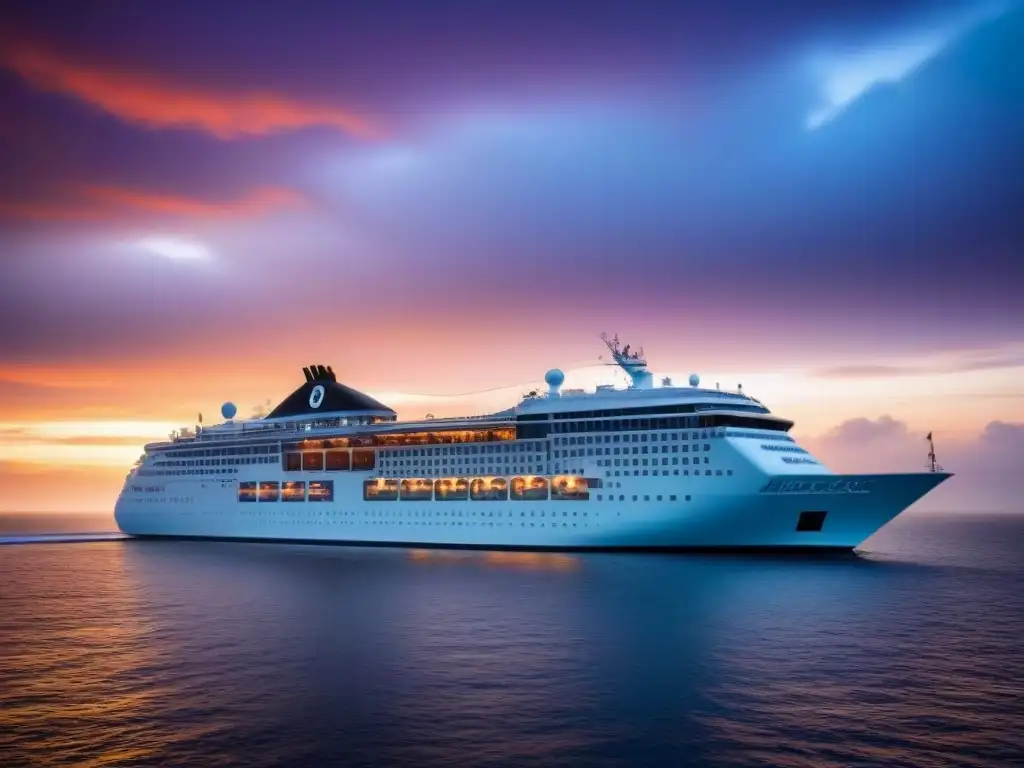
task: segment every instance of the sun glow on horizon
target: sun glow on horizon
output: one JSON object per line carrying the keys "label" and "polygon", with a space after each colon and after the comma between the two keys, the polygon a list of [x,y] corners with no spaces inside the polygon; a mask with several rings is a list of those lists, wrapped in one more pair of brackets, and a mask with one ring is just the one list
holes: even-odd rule
{"label": "sun glow on horizon", "polygon": [[[742,382],[743,392],[761,401],[777,415],[795,422],[793,433],[799,440],[817,441],[842,423],[859,418],[876,419],[891,415],[916,433],[934,430],[945,438],[968,444],[978,439],[982,426],[997,420],[1009,423],[1024,423],[1024,396],[1013,397],[1013,385],[1024,373],[1024,368],[1013,364],[1022,350],[1015,347],[936,357],[903,358],[895,362],[858,360],[846,367],[811,370],[751,370],[746,372],[709,370],[653,370],[657,384],[670,377],[673,385],[688,388],[689,374],[698,373],[701,389],[736,391]],[[164,441],[199,411],[217,412],[196,401],[194,412],[175,407],[181,421],[145,417],[160,406],[151,403],[135,418],[48,417],[32,420],[20,415],[0,423],[0,463],[13,478],[24,472],[34,476],[62,471],[93,474],[113,487],[150,442]],[[419,420],[429,415],[455,417],[494,412],[514,407],[529,390],[547,391],[540,376],[536,381],[459,393],[458,378],[452,381],[452,393],[430,394],[368,389],[364,390],[397,409],[401,421]],[[566,366],[564,389],[594,390],[597,384],[626,384],[615,366]],[[56,500],[60,491],[38,491]]]}
{"label": "sun glow on horizon", "polygon": [[142,452],[145,444],[166,438],[179,425],[158,421],[108,421],[78,421],[0,422],[0,462],[20,464],[75,466],[129,467]]}

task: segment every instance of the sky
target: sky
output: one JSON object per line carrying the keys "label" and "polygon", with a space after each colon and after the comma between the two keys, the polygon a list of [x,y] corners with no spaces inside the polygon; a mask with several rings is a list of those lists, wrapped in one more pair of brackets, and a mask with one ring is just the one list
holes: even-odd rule
{"label": "sky", "polygon": [[341,380],[388,403],[404,417],[466,414],[510,406],[552,366],[566,370],[568,387],[622,382],[600,362],[602,330],[644,347],[656,374],[742,387],[797,424],[792,432],[835,471],[893,471],[923,467],[925,433],[935,432],[940,460],[958,476],[934,493],[936,503],[959,508],[1013,508],[1024,487],[1024,221],[1024,7],[1018,2],[941,0],[758,3],[648,2],[304,2],[129,4],[7,0],[0,14],[0,448],[1,508],[66,512],[108,509],[141,446],[232,401],[244,416],[277,403],[300,384],[303,364],[331,364]]}

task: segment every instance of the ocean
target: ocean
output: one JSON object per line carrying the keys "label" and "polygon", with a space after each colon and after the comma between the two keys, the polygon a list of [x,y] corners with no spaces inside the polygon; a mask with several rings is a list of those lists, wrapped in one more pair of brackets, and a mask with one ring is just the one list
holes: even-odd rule
{"label": "ocean", "polygon": [[[1024,765],[1024,515],[910,513],[876,534],[860,556],[538,554],[134,540],[84,541],[72,534],[114,530],[110,517],[0,515],[0,607],[0,765],[4,766],[503,766],[999,766]],[[25,543],[40,532],[66,534],[58,543]]]}

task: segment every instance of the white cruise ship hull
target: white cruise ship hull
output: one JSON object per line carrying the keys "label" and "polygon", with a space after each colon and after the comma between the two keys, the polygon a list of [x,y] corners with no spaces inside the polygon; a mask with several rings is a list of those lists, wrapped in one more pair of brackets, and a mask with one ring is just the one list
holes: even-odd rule
{"label": "white cruise ship hull", "polygon": [[160,480],[145,478],[130,479],[116,504],[115,517],[120,530],[132,536],[459,548],[554,550],[607,549],[659,550],[744,549],[853,549],[951,475],[943,472],[868,475],[794,474],[734,479],[661,477],[645,479],[644,494],[635,501],[593,489],[588,500],[502,501],[367,501],[362,498],[362,472],[335,482],[334,500],[304,503],[239,501],[238,481],[214,479]]}
{"label": "white cruise ship hull", "polygon": [[[306,381],[265,417],[235,423],[235,406],[225,403],[222,424],[172,434],[169,441],[150,444],[127,476],[114,513],[122,532],[135,536],[433,547],[552,550],[603,549],[853,549],[951,475],[941,472],[881,475],[835,475],[786,434],[793,423],[772,414],[765,405],[747,395],[699,388],[699,378],[691,375],[689,387],[655,386],[641,354],[602,335],[615,361],[634,383],[627,389],[561,390],[564,374],[554,368],[545,375],[549,393],[530,392],[514,408],[486,415],[401,422],[389,407],[337,381],[332,368],[314,365],[302,370]],[[930,467],[937,470],[932,446]]]}

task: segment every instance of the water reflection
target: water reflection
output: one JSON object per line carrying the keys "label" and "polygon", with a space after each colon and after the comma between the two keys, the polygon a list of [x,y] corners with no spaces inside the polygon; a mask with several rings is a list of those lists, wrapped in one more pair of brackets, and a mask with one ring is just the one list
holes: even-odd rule
{"label": "water reflection", "polygon": [[787,765],[1010,765],[1024,756],[1014,723],[1023,716],[1024,658],[1018,641],[1024,615],[1020,568],[985,569],[994,552],[955,567],[868,560],[457,552],[181,542],[130,542],[5,547],[0,553],[4,611],[0,612],[0,648],[4,661],[0,700],[0,752],[42,765],[280,765],[521,765],[525,763],[603,765]]}
{"label": "water reflection", "polygon": [[[479,760],[546,755],[587,746],[588,727],[541,728],[529,739],[509,739],[508,726],[520,718],[562,724],[579,719],[569,712],[582,706],[594,665],[591,647],[572,605],[576,598],[564,579],[578,572],[580,559],[564,555],[347,549],[343,548],[176,544],[161,542],[130,547],[125,568],[158,612],[175,605],[189,617],[167,630],[165,646],[213,672],[203,684],[208,696],[219,690],[227,700],[237,684],[274,692],[274,701],[249,714],[253,722],[280,732],[282,755],[317,744],[316,761],[334,756],[335,740],[324,737],[328,731],[356,751],[377,756],[384,763],[440,760],[478,764]],[[217,616],[216,642],[196,639],[190,628],[208,623]],[[244,673],[239,666],[264,658],[270,666]],[[424,563],[441,563],[450,567],[409,570]]]}
{"label": "water reflection", "polygon": [[469,551],[434,549],[410,549],[407,558],[418,563],[433,563],[466,566],[508,568],[534,570],[569,571],[579,569],[582,563],[579,557],[560,553],[504,551]]}
{"label": "water reflection", "polygon": [[[161,737],[159,745],[152,740],[153,721],[171,702],[182,707],[180,677],[161,673],[166,669],[180,669],[178,656],[163,644],[140,595],[125,573],[126,550],[118,544],[89,544],[76,546],[44,545],[5,548],[1,565],[5,587],[5,609],[0,614],[0,657],[4,658],[0,703],[2,714],[0,753],[21,754],[43,766],[76,754],[75,765],[94,766],[139,762],[152,764],[169,745],[199,737],[210,724],[193,723]],[[76,562],[68,563],[66,556],[74,551]]]}

